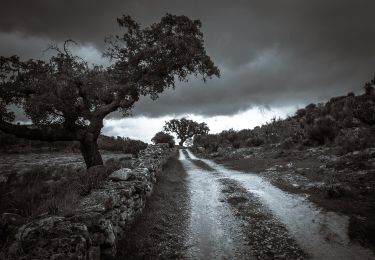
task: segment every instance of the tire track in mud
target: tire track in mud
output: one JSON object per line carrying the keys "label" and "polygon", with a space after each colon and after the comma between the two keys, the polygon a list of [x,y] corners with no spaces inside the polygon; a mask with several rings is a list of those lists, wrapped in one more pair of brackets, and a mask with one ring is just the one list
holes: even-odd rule
{"label": "tire track in mud", "polygon": [[190,206],[189,223],[187,231],[186,243],[187,251],[185,257],[187,259],[255,259],[238,222],[234,216],[232,210],[222,198],[221,184],[206,170],[196,166],[191,160],[187,158],[185,153],[180,151],[180,159],[188,175],[188,186],[190,193]]}
{"label": "tire track in mud", "polygon": [[[265,216],[270,216],[269,219],[277,223],[290,234],[298,245],[314,259],[336,259],[340,260],[347,259],[375,259],[375,257],[371,250],[362,247],[357,243],[350,241],[348,234],[348,217],[343,215],[332,212],[326,212],[309,201],[306,197],[290,194],[281,190],[274,186],[266,180],[252,173],[246,173],[228,169],[212,161],[205,159],[198,159],[188,149],[186,152],[193,161],[202,160],[195,165],[207,165],[203,168],[211,168],[213,173],[220,174],[227,185],[232,186],[231,190],[246,194],[248,199],[238,199],[243,202],[251,201],[250,205],[239,208],[250,210],[247,214],[251,215],[251,210],[262,209],[267,209]],[[241,215],[247,215],[241,210],[237,212]],[[259,225],[260,227],[270,225],[267,221],[264,225]],[[267,235],[267,230],[262,232]],[[283,259],[282,254],[278,255]]]}
{"label": "tire track in mud", "polygon": [[201,160],[197,159],[193,159],[184,151],[185,156],[196,166],[208,172],[211,176],[213,181],[220,183],[221,195],[221,200],[230,206],[238,223],[241,228],[242,235],[244,239],[249,246],[249,253],[259,259],[308,259],[309,257],[297,244],[295,240],[290,236],[285,226],[276,220],[268,209],[264,207],[257,197],[247,191],[236,181],[229,178],[225,177]]}
{"label": "tire track in mud", "polygon": [[272,216],[271,212],[263,206],[261,202],[256,197],[249,193],[235,181],[228,178],[221,178],[219,180],[223,186],[222,191],[228,204],[231,206],[241,224],[243,231],[246,235],[248,243],[252,248],[253,254],[259,259],[309,259],[308,255],[298,246],[296,242],[289,234],[286,228]]}

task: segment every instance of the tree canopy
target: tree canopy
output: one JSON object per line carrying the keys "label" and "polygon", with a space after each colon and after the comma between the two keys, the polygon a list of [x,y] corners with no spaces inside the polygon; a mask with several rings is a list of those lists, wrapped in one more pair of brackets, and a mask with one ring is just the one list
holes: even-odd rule
{"label": "tree canopy", "polygon": [[[119,26],[125,30],[123,35],[110,36],[106,38],[107,48],[104,55],[112,61],[112,65],[105,68],[101,66],[92,65],[71,53],[68,45],[73,41],[66,41],[63,47],[51,46],[54,54],[49,61],[33,60],[22,61],[18,56],[0,57],[0,130],[28,139],[50,141],[80,141],[82,151],[87,167],[102,164],[102,160],[97,145],[97,139],[103,126],[103,120],[109,113],[119,110],[126,116],[141,96],[149,96],[154,99],[167,88],[174,88],[176,80],[187,81],[189,75],[202,76],[203,81],[214,76],[219,76],[219,71],[205,51],[200,20],[192,20],[185,16],[167,14],[158,22],[144,29],[128,15],[117,19]],[[21,108],[32,123],[31,125],[20,125],[14,122],[15,117],[13,112],[9,109],[11,105]]]}
{"label": "tree canopy", "polygon": [[150,140],[155,144],[167,143],[171,149],[172,148],[176,145],[175,144],[174,137],[171,135],[162,131],[158,132],[157,132],[153,138]]}
{"label": "tree canopy", "polygon": [[164,130],[167,132],[171,132],[175,133],[180,140],[179,146],[183,146],[183,145],[187,139],[191,138],[195,135],[200,134],[206,134],[210,131],[206,123],[199,123],[195,121],[184,118],[180,118],[182,119],[173,119],[165,123]]}

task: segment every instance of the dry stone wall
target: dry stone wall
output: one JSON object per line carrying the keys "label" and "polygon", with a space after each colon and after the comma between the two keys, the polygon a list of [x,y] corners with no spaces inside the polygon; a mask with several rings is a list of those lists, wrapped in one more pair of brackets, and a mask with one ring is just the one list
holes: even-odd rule
{"label": "dry stone wall", "polygon": [[172,151],[167,145],[160,144],[158,145],[149,145],[147,149],[140,153],[139,159],[135,161],[134,169],[124,168],[112,173],[99,189],[94,190],[79,201],[77,209],[69,216],[47,216],[26,224],[20,227],[9,250],[10,255],[15,259],[91,259],[110,259],[115,256],[117,242],[124,235],[125,227],[143,210],[147,196],[151,194],[153,185],[156,181],[156,173],[161,170],[162,165],[167,161]]}

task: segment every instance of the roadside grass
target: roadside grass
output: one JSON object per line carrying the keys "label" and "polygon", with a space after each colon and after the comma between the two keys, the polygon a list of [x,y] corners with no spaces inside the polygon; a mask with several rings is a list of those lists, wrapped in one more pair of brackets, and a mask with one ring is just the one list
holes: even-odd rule
{"label": "roadside grass", "polygon": [[147,203],[142,215],[135,219],[135,221],[128,229],[125,236],[120,242],[118,248],[118,253],[116,259],[183,259],[185,250],[183,236],[187,223],[189,195],[187,189],[186,173],[181,163],[177,158],[177,153],[163,166],[163,170],[157,175],[157,182],[153,189],[153,194],[147,199]]}
{"label": "roadside grass", "polygon": [[35,165],[26,170],[19,172],[14,171],[8,175],[6,181],[0,182],[0,214],[5,213],[12,213],[17,214],[25,218],[33,218],[42,215],[47,215],[51,214],[58,215],[69,215],[73,210],[78,202],[80,197],[89,194],[91,190],[99,187],[109,174],[125,165],[129,167],[130,164],[119,160],[110,159],[106,161],[104,166],[97,166],[87,170],[83,167],[44,165]]}

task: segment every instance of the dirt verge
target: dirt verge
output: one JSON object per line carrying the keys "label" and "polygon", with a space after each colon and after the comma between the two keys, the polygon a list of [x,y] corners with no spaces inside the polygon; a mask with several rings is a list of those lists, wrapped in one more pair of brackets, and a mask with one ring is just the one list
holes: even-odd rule
{"label": "dirt verge", "polygon": [[256,173],[270,180],[272,184],[283,190],[291,193],[304,194],[308,195],[309,200],[326,210],[336,212],[342,213],[350,217],[349,233],[351,239],[356,240],[365,246],[371,248],[375,253],[375,173],[371,166],[366,168],[362,166],[370,165],[368,161],[349,157],[345,160],[338,158],[336,162],[325,162],[321,159],[331,157],[336,158],[332,150],[317,150],[313,152],[305,150],[282,151],[284,150],[274,151],[261,150],[256,156],[249,156],[240,159],[216,158],[215,160],[229,168],[240,171]]}
{"label": "dirt verge", "polygon": [[154,187],[154,193],[147,199],[147,204],[142,215],[134,221],[127,231],[126,236],[118,245],[118,250],[117,259],[174,259],[183,258],[185,249],[184,246],[184,241],[188,211],[188,195],[186,183],[186,173],[177,158],[177,153],[164,165],[162,172],[157,177],[157,182]]}

